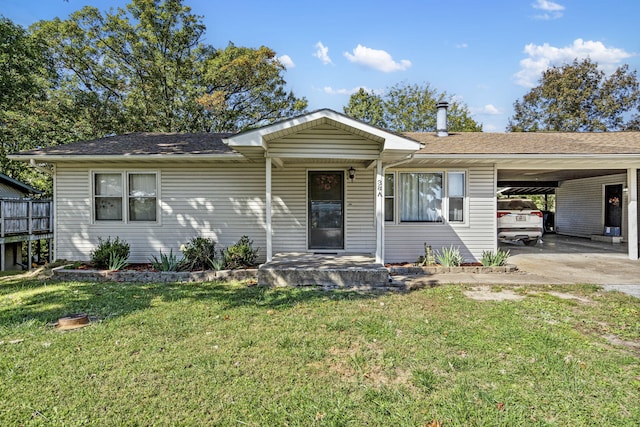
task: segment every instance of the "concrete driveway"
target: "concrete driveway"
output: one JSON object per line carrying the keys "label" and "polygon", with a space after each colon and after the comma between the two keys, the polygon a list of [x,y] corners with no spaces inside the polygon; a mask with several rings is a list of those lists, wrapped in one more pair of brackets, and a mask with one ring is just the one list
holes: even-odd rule
{"label": "concrete driveway", "polygon": [[606,290],[617,290],[640,297],[640,261],[628,259],[626,244],[614,244],[599,242],[594,242],[588,239],[570,237],[551,234],[543,236],[542,242],[532,248],[518,243],[501,243],[500,248],[504,250],[510,250],[511,256],[509,262],[516,265],[523,279],[530,280],[536,283],[563,284],[572,283],[586,283],[602,285]]}
{"label": "concrete driveway", "polygon": [[606,290],[617,290],[640,298],[640,260],[628,260],[626,243],[616,245],[599,242],[593,242],[589,239],[577,238],[549,234],[544,236],[543,241],[534,247],[526,246],[520,243],[501,243],[499,248],[510,251],[511,255],[508,262],[517,266],[519,271],[512,273],[482,274],[461,273],[437,274],[422,278],[429,283],[459,283],[484,285],[503,284],[592,284],[602,285]]}

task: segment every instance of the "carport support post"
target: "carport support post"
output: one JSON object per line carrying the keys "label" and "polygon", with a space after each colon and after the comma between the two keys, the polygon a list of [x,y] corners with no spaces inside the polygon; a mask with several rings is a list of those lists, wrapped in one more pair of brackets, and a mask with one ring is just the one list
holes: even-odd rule
{"label": "carport support post", "polygon": [[628,255],[630,259],[635,260],[639,259],[638,238],[638,197],[637,174],[637,169],[631,167],[627,172],[628,210]]}

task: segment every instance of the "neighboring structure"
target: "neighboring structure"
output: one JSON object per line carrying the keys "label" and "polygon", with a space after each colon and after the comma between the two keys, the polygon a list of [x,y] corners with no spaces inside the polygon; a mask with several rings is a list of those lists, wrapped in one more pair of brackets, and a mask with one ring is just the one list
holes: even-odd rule
{"label": "neighboring structure", "polygon": [[[602,235],[607,222],[617,221],[629,246],[629,258],[638,259],[637,169],[640,164],[640,133],[569,134],[565,133],[448,133],[439,113],[438,134],[415,133],[395,134],[366,124],[330,110],[321,110],[238,134],[180,134],[136,133],[22,152],[10,159],[54,164],[55,237],[57,258],[86,260],[100,237],[119,236],[131,244],[131,262],[147,262],[152,255],[177,249],[194,236],[214,237],[223,248],[247,234],[261,249],[262,261],[270,261],[275,253],[370,253],[380,262],[416,261],[426,242],[436,249],[456,245],[468,261],[481,259],[482,252],[496,250],[496,194],[502,187],[557,187],[556,231],[578,236]],[[620,189],[619,211],[606,207]]]}
{"label": "neighboring structure", "polygon": [[[32,200],[33,196],[42,194],[39,190],[0,173],[0,271],[30,268],[32,256],[32,242],[43,240],[49,244],[48,255],[52,254],[51,241],[53,234],[53,216],[52,202],[48,200]],[[27,260],[23,260],[22,254],[23,246],[27,242]]]}

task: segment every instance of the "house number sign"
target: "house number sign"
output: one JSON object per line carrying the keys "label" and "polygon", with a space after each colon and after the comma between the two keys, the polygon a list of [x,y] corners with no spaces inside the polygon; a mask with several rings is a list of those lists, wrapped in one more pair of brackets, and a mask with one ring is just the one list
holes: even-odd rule
{"label": "house number sign", "polygon": [[382,197],[383,195],[383,183],[382,179],[378,179],[377,184],[377,195],[378,197]]}

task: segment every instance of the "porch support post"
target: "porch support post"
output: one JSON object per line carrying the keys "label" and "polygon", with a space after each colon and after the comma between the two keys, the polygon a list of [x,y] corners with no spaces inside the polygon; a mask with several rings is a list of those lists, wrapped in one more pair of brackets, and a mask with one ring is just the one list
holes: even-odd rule
{"label": "porch support post", "polygon": [[629,259],[636,260],[639,258],[638,237],[638,196],[637,173],[637,168],[631,168],[627,170],[628,209],[628,253]]}
{"label": "porch support post", "polygon": [[266,261],[271,262],[273,257],[272,248],[272,177],[272,158],[267,156],[265,165],[266,195],[265,193],[266,227]]}
{"label": "porch support post", "polygon": [[376,254],[375,252],[376,263],[384,264],[384,214],[383,210],[384,208],[384,178],[382,166],[382,162],[379,158],[376,162],[376,180],[375,187],[376,199],[375,203],[376,217]]}

